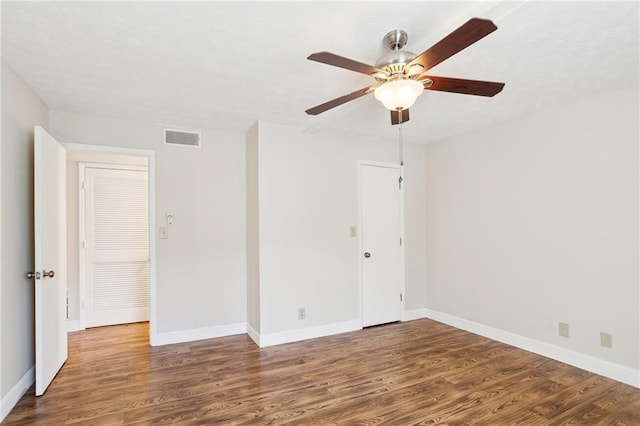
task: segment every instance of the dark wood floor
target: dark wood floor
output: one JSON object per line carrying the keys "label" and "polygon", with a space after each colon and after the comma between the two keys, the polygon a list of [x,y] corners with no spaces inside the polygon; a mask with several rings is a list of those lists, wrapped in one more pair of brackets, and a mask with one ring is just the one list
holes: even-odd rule
{"label": "dark wood floor", "polygon": [[46,425],[197,424],[250,425],[273,424],[316,425],[412,425],[416,424],[479,425],[640,425],[640,390],[531,353],[426,319],[377,327],[330,337],[260,349],[245,335],[158,347],[148,346],[148,329],[146,323],[91,329],[70,334],[68,360],[44,396],[35,398],[32,389],[19,402],[3,423],[9,425]]}

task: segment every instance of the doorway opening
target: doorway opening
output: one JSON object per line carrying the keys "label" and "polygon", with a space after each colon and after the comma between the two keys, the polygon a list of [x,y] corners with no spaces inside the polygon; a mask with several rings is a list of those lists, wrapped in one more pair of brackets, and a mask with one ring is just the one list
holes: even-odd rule
{"label": "doorway opening", "polygon": [[[64,144],[67,151],[67,261],[68,268],[67,305],[68,331],[76,331],[98,326],[144,321],[149,321],[149,339],[152,346],[155,334],[155,219],[155,167],[153,151],[77,144]],[[87,204],[87,195],[91,196],[91,202]]]}

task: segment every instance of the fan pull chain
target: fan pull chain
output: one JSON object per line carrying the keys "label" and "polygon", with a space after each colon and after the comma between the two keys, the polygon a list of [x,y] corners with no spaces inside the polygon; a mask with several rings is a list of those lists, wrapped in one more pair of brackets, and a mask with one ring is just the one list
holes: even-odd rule
{"label": "fan pull chain", "polygon": [[400,167],[399,186],[400,190],[402,187],[402,183],[403,179],[402,175],[403,159],[403,148],[402,125],[402,114],[401,110],[398,110],[398,118],[399,126],[398,124],[399,132],[399,159]]}
{"label": "fan pull chain", "polygon": [[401,112],[399,109],[398,113],[399,119],[399,127],[398,125],[399,131],[399,158],[400,166],[403,166],[403,142],[402,125]]}

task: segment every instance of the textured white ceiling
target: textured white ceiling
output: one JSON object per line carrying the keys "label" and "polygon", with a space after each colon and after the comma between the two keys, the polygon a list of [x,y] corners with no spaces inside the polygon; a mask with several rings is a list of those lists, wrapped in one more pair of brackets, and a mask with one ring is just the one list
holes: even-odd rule
{"label": "textured white ceiling", "polygon": [[419,54],[472,17],[492,18],[498,30],[434,68],[429,74],[505,82],[505,90],[493,98],[426,91],[411,109],[411,121],[404,126],[404,140],[413,143],[428,143],[611,88],[630,87],[639,80],[639,2],[621,2],[456,1],[422,2],[2,2],[2,58],[25,80],[51,109],[158,122],[182,128],[201,127],[244,132],[257,120],[294,125],[313,133],[336,132],[396,140],[398,127],[389,125],[389,112],[370,95],[311,118],[303,110],[373,83],[369,76],[306,60],[309,53],[325,50],[372,65],[384,52],[382,37],[392,29],[404,29],[410,35],[406,49]]}

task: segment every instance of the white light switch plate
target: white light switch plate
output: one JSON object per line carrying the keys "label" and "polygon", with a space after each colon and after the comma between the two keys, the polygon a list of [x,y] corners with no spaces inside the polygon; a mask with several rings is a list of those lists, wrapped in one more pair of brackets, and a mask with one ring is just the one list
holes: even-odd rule
{"label": "white light switch plate", "polygon": [[160,227],[159,230],[159,238],[162,239],[168,239],[168,228],[166,227]]}

